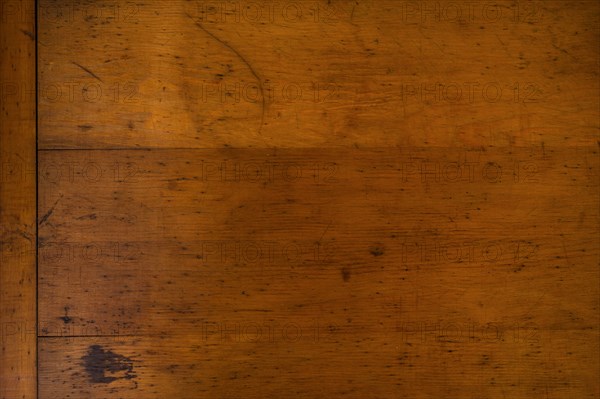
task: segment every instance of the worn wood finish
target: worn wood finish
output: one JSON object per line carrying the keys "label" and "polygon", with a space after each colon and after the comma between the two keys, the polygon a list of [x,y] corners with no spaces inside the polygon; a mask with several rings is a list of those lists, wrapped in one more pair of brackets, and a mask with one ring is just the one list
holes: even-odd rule
{"label": "worn wood finish", "polygon": [[598,29],[599,3],[558,1],[477,3],[377,1],[259,2],[142,1],[118,2],[40,0],[39,304],[40,397],[147,398],[282,397],[417,398],[593,398],[599,396],[599,286]]}
{"label": "worn wood finish", "polygon": [[[243,389],[249,397],[280,397],[290,391],[301,397],[327,396],[390,397],[402,393],[411,397],[451,397],[486,392],[489,397],[529,397],[537,391],[593,398],[597,393],[598,346],[589,351],[598,323],[598,150],[569,148],[479,150],[412,148],[355,150],[288,150],[54,151],[41,152],[40,243],[40,325],[45,338],[41,354],[44,396],[80,396],[92,387],[101,398],[113,389],[124,397],[165,397],[177,390],[177,397],[233,397]],[[97,344],[127,358],[137,377],[118,383],[103,384],[86,370],[83,356]],[[283,380],[269,388],[259,386],[281,368]],[[439,383],[424,387],[424,375],[440,378]],[[302,380],[321,375],[326,381],[306,385]],[[82,336],[113,336],[98,340],[63,337]],[[184,384],[173,386],[164,380],[168,375]],[[523,377],[520,367],[538,370]],[[239,375],[242,381],[222,381]]]}
{"label": "worn wood finish", "polygon": [[[36,265],[35,261],[36,223],[36,143],[35,45],[35,22],[33,1],[24,0],[0,3],[0,219],[0,399],[36,398]],[[33,90],[21,90],[32,84]]]}
{"label": "worn wood finish", "polygon": [[[42,0],[40,15],[40,147],[45,148],[189,147],[299,147],[421,145],[458,146],[501,145],[595,145],[597,137],[598,81],[597,27],[598,3],[591,1],[500,2],[475,4],[470,2],[338,1],[233,2],[173,1],[102,2]],[[453,19],[457,12],[463,12],[463,23]]]}

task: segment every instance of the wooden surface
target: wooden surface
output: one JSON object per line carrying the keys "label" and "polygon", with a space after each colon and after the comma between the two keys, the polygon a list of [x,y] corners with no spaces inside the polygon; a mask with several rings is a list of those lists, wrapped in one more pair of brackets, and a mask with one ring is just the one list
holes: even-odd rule
{"label": "wooden surface", "polygon": [[[101,398],[118,391],[119,397],[235,397],[242,391],[246,397],[328,397],[465,397],[477,393],[492,397],[535,397],[536,391],[550,390],[557,397],[595,397],[598,352],[589,348],[597,336],[598,259],[597,149],[494,149],[482,150],[411,148],[351,150],[279,149],[275,150],[45,151],[40,154],[40,170],[59,170],[61,165],[77,165],[72,176],[50,174],[41,183],[40,209],[44,217],[40,229],[40,323],[42,330],[41,368],[43,397],[79,396],[91,389]],[[90,374],[84,358],[94,345],[126,357],[136,377],[105,383]],[[130,175],[115,179],[114,170],[129,165]],[[91,358],[104,367],[102,354]],[[277,380],[263,388],[263,381]]]}
{"label": "wooden surface", "polygon": [[41,398],[287,398],[594,398],[600,396],[599,312],[598,3],[557,1],[488,3],[375,1],[231,2],[171,1],[108,2],[41,0],[39,6],[39,347],[39,385]]}
{"label": "wooden surface", "polygon": [[[466,2],[341,1],[287,2],[279,3],[234,1],[227,7],[219,2],[191,1],[85,2],[41,1],[40,16],[40,148],[180,147],[185,148],[244,147],[431,146],[533,146],[597,145],[597,84],[598,5],[592,1],[505,2],[474,4]],[[455,13],[461,12],[463,22],[452,20]]]}
{"label": "wooden surface", "polygon": [[0,2],[0,210],[0,399],[32,398],[36,397],[36,202],[36,158],[35,23],[32,1]]}

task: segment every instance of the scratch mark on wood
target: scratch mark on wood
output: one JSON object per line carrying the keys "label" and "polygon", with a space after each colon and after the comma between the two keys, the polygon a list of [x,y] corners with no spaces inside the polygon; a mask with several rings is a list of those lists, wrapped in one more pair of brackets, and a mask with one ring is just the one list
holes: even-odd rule
{"label": "scratch mark on wood", "polygon": [[351,11],[350,18],[350,22],[353,23],[354,13],[357,6],[359,4],[358,1],[356,1]]}
{"label": "scratch mark on wood", "polygon": [[323,238],[331,226],[333,222],[334,221],[330,221],[330,222],[322,234],[317,243],[320,244]]}
{"label": "scratch mark on wood", "polygon": [[32,236],[28,233],[20,229],[17,229],[16,232],[21,236],[26,239],[31,243],[33,243],[33,241]]}
{"label": "scratch mark on wood", "polygon": [[219,38],[209,31],[202,25],[193,18],[190,14],[186,13],[187,16],[193,21],[195,25],[208,35],[215,40],[220,43],[231,51],[241,60],[246,64],[252,74],[257,80],[262,101],[261,120],[260,125],[258,130],[258,134],[260,134],[264,123],[265,114],[266,106],[266,98],[264,92],[264,88],[261,79],[255,70],[245,57],[229,44]]}
{"label": "scratch mark on wood", "polygon": [[44,224],[52,214],[54,211],[57,205],[62,198],[63,196],[61,195],[47,213],[43,215],[38,224],[40,226]]}
{"label": "scratch mark on wood", "polygon": [[83,66],[76,62],[72,61],[71,60],[72,64],[73,64],[77,66],[93,77],[99,81],[103,83],[102,79],[99,77],[89,69]]}

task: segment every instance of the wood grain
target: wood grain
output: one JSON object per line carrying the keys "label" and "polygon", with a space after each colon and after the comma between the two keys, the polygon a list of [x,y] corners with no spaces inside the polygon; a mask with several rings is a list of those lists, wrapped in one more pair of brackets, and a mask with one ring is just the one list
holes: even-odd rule
{"label": "wood grain", "polygon": [[143,398],[510,398],[594,398],[600,395],[599,299],[600,287],[598,117],[599,3],[588,1],[500,2],[368,1],[82,1],[40,0],[39,12],[39,359],[40,397]]}
{"label": "wood grain", "polygon": [[1,2],[0,25],[0,248],[0,399],[36,398],[36,183],[36,90],[21,90],[35,81],[35,39],[36,31],[33,5],[32,1]]}

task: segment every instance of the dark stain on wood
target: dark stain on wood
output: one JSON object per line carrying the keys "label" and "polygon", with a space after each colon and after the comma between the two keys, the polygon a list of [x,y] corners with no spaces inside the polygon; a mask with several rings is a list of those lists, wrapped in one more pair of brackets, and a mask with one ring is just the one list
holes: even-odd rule
{"label": "dark stain on wood", "polygon": [[380,256],[384,254],[384,252],[383,248],[379,247],[372,247],[370,250],[370,254],[376,257]]}
{"label": "dark stain on wood", "polygon": [[344,282],[346,282],[350,280],[351,274],[350,269],[349,269],[345,267],[341,269],[341,271],[342,277]]}
{"label": "dark stain on wood", "polygon": [[65,316],[59,318],[66,324],[70,323],[72,320],[73,319],[69,317],[68,314],[69,307],[66,307],[64,308],[65,312]]}
{"label": "dark stain on wood", "polygon": [[133,370],[133,361],[129,358],[105,349],[99,345],[91,345],[86,355],[82,357],[83,365],[90,378],[91,383],[100,383],[107,384],[120,379],[129,380],[137,377]]}

